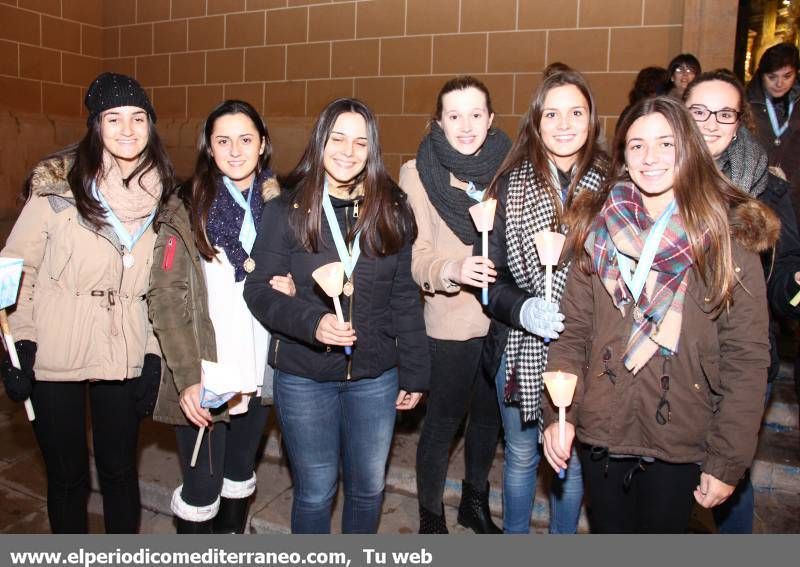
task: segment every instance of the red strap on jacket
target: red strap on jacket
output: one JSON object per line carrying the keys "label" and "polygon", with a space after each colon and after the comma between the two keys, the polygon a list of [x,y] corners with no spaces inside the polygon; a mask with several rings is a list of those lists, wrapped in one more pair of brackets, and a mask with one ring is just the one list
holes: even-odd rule
{"label": "red strap on jacket", "polygon": [[173,262],[177,244],[177,239],[174,235],[169,237],[165,249],[164,257],[162,267],[164,271],[168,271],[172,269]]}

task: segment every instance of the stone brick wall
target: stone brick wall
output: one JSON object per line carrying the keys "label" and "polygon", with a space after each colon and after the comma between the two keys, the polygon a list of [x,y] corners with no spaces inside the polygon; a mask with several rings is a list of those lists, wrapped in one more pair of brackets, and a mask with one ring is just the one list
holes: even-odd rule
{"label": "stone brick wall", "polygon": [[442,83],[454,74],[472,73],[484,80],[492,92],[498,124],[513,136],[544,65],[560,60],[586,73],[595,93],[606,130],[612,130],[637,71],[643,66],[666,63],[681,50],[685,0],[88,0],[0,0],[0,107],[5,110],[0,119],[55,131],[27,145],[21,155],[4,149],[16,140],[1,130],[0,215],[8,214],[9,192],[15,192],[26,170],[40,155],[81,134],[82,98],[89,82],[102,68],[135,75],[151,93],[163,133],[180,174],[189,173],[198,122],[216,102],[228,96],[246,99],[262,111],[275,137],[276,169],[287,169],[296,161],[313,117],[333,97],[350,94],[364,99],[379,116],[383,146],[390,171],[396,174],[402,161],[414,155]]}

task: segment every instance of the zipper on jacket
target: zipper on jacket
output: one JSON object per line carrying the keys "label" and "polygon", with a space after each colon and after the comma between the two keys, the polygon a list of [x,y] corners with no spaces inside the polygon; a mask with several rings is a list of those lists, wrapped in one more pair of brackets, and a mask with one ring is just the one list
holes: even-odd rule
{"label": "zipper on jacket", "polygon": [[[352,294],[349,299],[348,319],[351,323],[351,327],[352,325],[353,301],[354,295],[356,294]],[[346,380],[351,380],[352,357],[352,353],[347,359],[347,369]],[[353,352],[352,347],[351,348],[351,352]]]}
{"label": "zipper on jacket", "polygon": [[276,338],[275,340],[274,357],[273,365],[277,370],[278,354],[280,342],[280,341],[281,340]]}
{"label": "zipper on jacket", "polygon": [[[348,299],[348,322],[352,325],[352,320],[354,293]],[[352,354],[347,359],[346,381],[351,380],[352,358]],[[345,206],[345,220],[346,234],[349,234],[350,230],[349,214],[349,208]],[[358,206],[357,201],[354,201],[353,210],[352,214],[355,219],[358,215]],[[352,243],[348,246],[350,254],[352,252]],[[354,274],[354,270],[349,280],[352,282]],[[350,351],[352,352],[352,346]]]}

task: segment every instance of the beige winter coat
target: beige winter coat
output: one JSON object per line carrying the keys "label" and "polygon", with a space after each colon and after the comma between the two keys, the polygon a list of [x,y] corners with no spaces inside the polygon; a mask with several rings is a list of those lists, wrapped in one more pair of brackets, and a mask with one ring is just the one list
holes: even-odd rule
{"label": "beige winter coat", "polygon": [[[487,335],[490,320],[483,312],[482,307],[469,287],[464,288],[442,276],[448,264],[473,255],[473,245],[465,245],[446,224],[430,201],[416,167],[416,161],[412,160],[403,165],[400,172],[399,185],[406,192],[418,226],[418,236],[414,243],[412,253],[412,276],[423,292],[425,325],[428,336],[436,339],[462,341]],[[451,185],[464,190],[468,184],[459,181],[451,173]]]}
{"label": "beige winter coat", "polygon": [[58,157],[41,163],[34,170],[31,196],[22,211],[0,255],[24,259],[23,277],[16,307],[8,317],[15,340],[32,340],[38,345],[34,369],[37,379],[46,381],[119,380],[140,376],[145,353],[160,354],[148,317],[146,300],[153,250],[156,235],[150,227],[136,243],[132,252],[136,263],[129,269],[123,268],[121,247],[115,233],[107,227],[99,231],[89,226],[78,214],[66,176],[70,166],[68,159]]}

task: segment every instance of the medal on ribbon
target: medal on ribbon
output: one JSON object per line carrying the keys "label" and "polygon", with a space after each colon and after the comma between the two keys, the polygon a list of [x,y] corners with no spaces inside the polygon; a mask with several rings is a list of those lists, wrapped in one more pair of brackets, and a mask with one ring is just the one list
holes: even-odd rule
{"label": "medal on ribbon", "polygon": [[251,206],[252,195],[254,190],[252,183],[248,192],[247,200],[245,200],[240,190],[227,176],[223,176],[223,181],[227,190],[238,206],[244,210],[244,217],[239,235],[239,240],[243,248],[248,255],[247,259],[243,262],[242,266],[245,272],[250,273],[255,269],[256,265],[255,261],[250,256],[257,234],[255,223],[252,213]]}
{"label": "medal on ribbon", "polygon": [[357,262],[360,255],[360,231],[355,234],[350,250],[348,250],[332,205],[328,188],[327,179],[323,188],[322,204],[326,219],[332,234],[333,239],[340,261],[342,262],[347,280],[342,288],[342,292],[346,297],[351,297],[354,292],[354,286],[352,280],[352,276]]}

